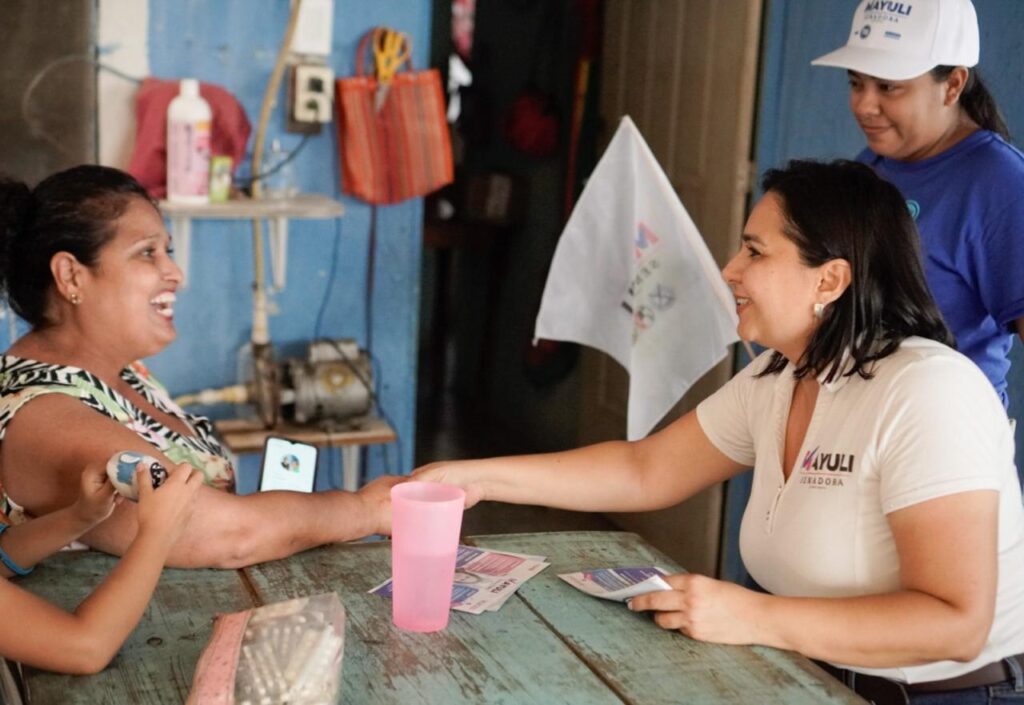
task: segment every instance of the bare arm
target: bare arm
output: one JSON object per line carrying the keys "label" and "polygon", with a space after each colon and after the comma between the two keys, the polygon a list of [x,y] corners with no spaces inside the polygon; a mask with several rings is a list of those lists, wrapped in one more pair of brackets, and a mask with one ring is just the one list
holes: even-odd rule
{"label": "bare arm", "polygon": [[160,550],[153,539],[140,536],[106,579],[75,613],[69,613],[5,580],[0,581],[0,617],[6,626],[0,633],[0,653],[6,658],[44,669],[77,674],[96,673],[106,666],[135,625],[148,602],[161,569],[167,546]]}
{"label": "bare arm", "polygon": [[[92,527],[92,523],[82,522],[70,506],[43,517],[10,527],[0,538],[0,547],[17,565],[26,570],[31,568],[40,561],[78,538]],[[0,574],[9,578],[14,573],[0,564]]]}
{"label": "bare arm", "polygon": [[[20,568],[29,569],[41,560],[77,539],[100,522],[109,517],[119,499],[101,464],[95,464],[88,467],[82,472],[78,499],[72,504],[45,516],[8,528],[0,537],[0,546]],[[7,577],[14,574],[4,566],[0,566],[0,572]]]}
{"label": "bare arm", "polygon": [[[287,556],[297,551],[330,542],[350,540],[374,533],[389,531],[388,490],[399,478],[382,478],[356,493],[336,492],[315,493],[269,492],[241,497],[203,486],[195,497],[195,511],[179,541],[171,549],[167,564],[184,567],[237,567]],[[53,393],[28,402],[9,424],[0,452],[4,486],[13,499],[38,517],[72,503],[82,467],[91,462],[105,463],[114,452],[134,449],[172,464],[134,433],[70,397]],[[124,501],[111,517],[82,537],[88,545],[119,556],[126,551],[137,530],[136,506]]]}
{"label": "bare arm", "polygon": [[140,479],[140,497],[142,521],[137,539],[130,546],[122,559],[94,592],[85,599],[73,613],[68,613],[6,581],[0,581],[0,617],[6,628],[0,631],[0,654],[23,663],[46,669],[79,674],[98,672],[106,666],[141,618],[161,573],[164,561],[192,510],[192,497],[201,485],[201,477],[185,465],[172,471],[167,482],[156,492],[148,484],[148,475]]}
{"label": "bare arm", "polygon": [[643,511],[671,506],[713,484],[725,480],[744,469],[715,448],[701,428],[695,412],[690,412],[657,434],[637,442],[609,442],[557,453],[430,464],[417,471],[416,479],[456,484],[467,489],[467,507],[482,499],[522,504],[534,504],[581,511]]}
{"label": "bare arm", "polygon": [[840,600],[820,600],[793,598],[772,598],[764,613],[769,630],[769,645],[792,649],[812,657],[868,667],[881,667],[924,663],[946,659],[969,661],[976,657],[984,645],[993,621],[997,581],[998,492],[974,491],[938,498],[889,514],[889,522],[899,554],[901,582],[898,592]]}
{"label": "bare arm", "polygon": [[[291,492],[267,492],[244,496],[238,496],[203,486],[195,497],[195,511],[185,531],[169,554],[167,565],[175,567],[211,567],[234,568],[286,557],[299,551],[328,543],[352,540],[374,533],[389,533],[389,526],[383,514],[390,486],[404,478],[381,478],[357,493],[335,491],[310,494]],[[109,518],[81,539],[94,548],[117,555],[122,554],[134,533],[136,508],[126,501]]]}
{"label": "bare arm", "polygon": [[901,581],[898,589],[889,593],[847,598],[800,598],[765,595],[699,575],[679,575],[669,579],[675,590],[634,598],[632,609],[659,611],[656,621],[665,628],[678,629],[697,639],[736,644],[762,644],[796,651],[810,657],[863,667],[895,667],[945,660],[970,661],[983,649],[993,620],[997,580],[997,542],[998,494],[993,491],[970,491],[923,502],[888,515],[899,557]]}
{"label": "bare arm", "polygon": [[1018,335],[1023,343],[1024,341],[1024,317],[1016,319],[1015,323]]}

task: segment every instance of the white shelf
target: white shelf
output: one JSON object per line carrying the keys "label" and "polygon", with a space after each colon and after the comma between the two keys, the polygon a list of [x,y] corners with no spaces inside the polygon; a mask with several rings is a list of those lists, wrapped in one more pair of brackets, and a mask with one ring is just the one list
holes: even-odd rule
{"label": "white shelf", "polygon": [[195,219],[261,219],[282,217],[291,218],[316,219],[334,218],[343,215],[344,207],[340,202],[322,194],[299,194],[293,197],[281,199],[267,198],[259,200],[249,199],[239,199],[223,202],[197,205],[180,203],[163,200],[159,202],[160,210],[169,217],[185,217]]}
{"label": "white shelf", "polygon": [[163,200],[159,202],[160,211],[171,221],[171,230],[176,252],[176,260],[184,275],[183,286],[187,285],[188,279],[192,220],[267,220],[269,224],[271,257],[274,289],[284,289],[286,278],[288,223],[289,219],[332,219],[344,215],[344,206],[338,201],[320,194],[299,194],[290,198],[240,199],[219,203],[197,204],[185,204]]}

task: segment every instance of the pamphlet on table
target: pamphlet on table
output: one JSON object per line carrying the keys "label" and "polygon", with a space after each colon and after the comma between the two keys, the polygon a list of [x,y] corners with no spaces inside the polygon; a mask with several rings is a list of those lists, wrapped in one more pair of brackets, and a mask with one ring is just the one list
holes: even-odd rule
{"label": "pamphlet on table", "polygon": [[558,577],[587,594],[604,599],[623,602],[646,593],[673,589],[663,578],[668,573],[659,567],[602,568],[580,572],[559,574]]}
{"label": "pamphlet on table", "polygon": [[[498,551],[459,545],[456,560],[451,609],[478,615],[486,611],[496,611],[510,598],[521,585],[548,566],[545,557]],[[391,599],[392,594],[392,582],[390,579],[368,592]]]}

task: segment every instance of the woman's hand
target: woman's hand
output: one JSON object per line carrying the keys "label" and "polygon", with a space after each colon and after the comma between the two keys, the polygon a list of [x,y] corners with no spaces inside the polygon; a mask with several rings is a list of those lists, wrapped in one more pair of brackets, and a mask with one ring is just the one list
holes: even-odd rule
{"label": "woman's hand", "polygon": [[79,495],[72,508],[74,516],[86,527],[92,527],[108,518],[122,498],[115,490],[107,474],[105,464],[89,463],[81,473]]}
{"label": "woman's hand", "polygon": [[442,483],[456,486],[461,488],[465,491],[466,497],[464,508],[468,509],[486,498],[482,483],[473,479],[464,462],[441,461],[429,464],[416,469],[412,474],[411,479],[417,481]]}
{"label": "woman's hand", "polygon": [[766,596],[731,583],[695,574],[679,574],[664,578],[674,589],[646,594],[632,599],[628,607],[635,611],[655,611],[654,620],[661,628],[677,630],[690,637],[702,641],[737,645],[764,644],[765,640],[758,634],[758,612],[760,604]]}
{"label": "woman's hand", "polygon": [[365,533],[369,534],[373,533],[387,535],[391,535],[391,506],[390,491],[392,487],[409,479],[404,476],[385,475],[377,478],[361,487],[356,494],[363,501],[369,520],[369,524]]}
{"label": "woman's hand", "polygon": [[140,536],[144,533],[162,538],[168,546],[173,545],[181,535],[193,511],[196,493],[203,484],[203,475],[185,462],[170,469],[168,479],[158,488],[153,488],[151,475],[146,467],[141,462],[136,471],[136,480],[139,492],[138,522]]}

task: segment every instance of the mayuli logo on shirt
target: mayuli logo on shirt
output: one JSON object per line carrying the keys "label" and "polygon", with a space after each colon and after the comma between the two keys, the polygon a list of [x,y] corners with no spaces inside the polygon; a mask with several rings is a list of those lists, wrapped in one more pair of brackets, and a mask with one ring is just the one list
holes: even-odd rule
{"label": "mayuli logo on shirt", "polygon": [[800,467],[800,484],[825,487],[844,486],[843,477],[848,477],[853,473],[855,456],[851,454],[828,452],[820,452],[820,445],[805,454]]}

